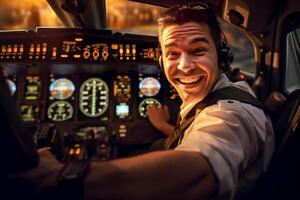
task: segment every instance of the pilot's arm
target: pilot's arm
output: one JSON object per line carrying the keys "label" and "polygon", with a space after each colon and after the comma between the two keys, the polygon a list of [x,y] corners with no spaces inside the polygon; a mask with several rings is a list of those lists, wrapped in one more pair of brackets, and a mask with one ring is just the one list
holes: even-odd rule
{"label": "pilot's arm", "polygon": [[175,127],[169,123],[170,117],[169,111],[167,106],[160,107],[156,106],[148,106],[148,117],[153,126],[159,130],[164,134],[167,136],[171,135],[174,131],[174,129]]}
{"label": "pilot's arm", "polygon": [[[84,197],[89,200],[96,199],[129,199],[133,200],[174,199],[209,199],[217,190],[217,180],[211,167],[205,157],[198,153],[173,150],[168,151],[155,152],[135,157],[116,160],[105,162],[93,162],[91,163],[84,182]],[[57,184],[55,179],[63,166],[59,163],[44,150],[39,153],[40,157],[40,163],[36,168],[23,174],[23,177],[35,183],[40,189]]]}
{"label": "pilot's arm", "polygon": [[217,181],[211,167],[205,157],[198,153],[171,150],[167,151],[156,152],[136,157],[123,159],[102,163],[93,162],[87,175],[85,183],[85,195],[86,199],[129,199],[133,200],[173,199],[209,199],[217,190]]}

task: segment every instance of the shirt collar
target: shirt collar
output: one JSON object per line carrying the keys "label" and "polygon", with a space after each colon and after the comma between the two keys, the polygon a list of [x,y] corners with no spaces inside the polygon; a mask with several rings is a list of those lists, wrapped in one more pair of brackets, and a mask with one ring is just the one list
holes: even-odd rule
{"label": "shirt collar", "polygon": [[[218,89],[219,89],[230,86],[231,84],[229,83],[231,83],[227,77],[224,73],[223,73],[219,75],[218,79],[213,88],[211,91],[212,92]],[[181,114],[181,119],[183,119],[194,106],[195,105],[200,101],[195,101],[189,104],[185,105],[182,104],[181,107],[180,116]]]}

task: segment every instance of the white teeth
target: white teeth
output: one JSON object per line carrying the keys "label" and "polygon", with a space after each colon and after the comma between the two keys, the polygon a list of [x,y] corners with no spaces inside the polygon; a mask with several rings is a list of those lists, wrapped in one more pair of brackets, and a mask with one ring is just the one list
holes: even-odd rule
{"label": "white teeth", "polygon": [[182,78],[178,79],[181,81],[179,82],[186,83],[193,83],[198,81],[199,79],[200,81],[200,77],[195,77],[197,78]]}

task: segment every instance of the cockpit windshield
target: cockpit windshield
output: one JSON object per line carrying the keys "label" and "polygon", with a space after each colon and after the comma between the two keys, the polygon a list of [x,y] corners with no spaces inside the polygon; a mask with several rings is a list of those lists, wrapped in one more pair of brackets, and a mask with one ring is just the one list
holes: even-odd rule
{"label": "cockpit windshield", "polygon": [[[106,12],[106,23],[106,28],[112,30],[113,32],[117,32],[157,36],[157,19],[160,13],[167,8],[148,4],[124,0],[106,0],[105,5],[105,9],[97,8],[98,12]],[[12,0],[8,1],[0,0],[1,4],[0,13],[0,30],[27,29],[34,29],[37,27],[66,27],[62,22],[58,16],[47,2],[48,1],[36,0],[22,0],[24,1]],[[231,48],[236,56],[232,65],[234,68],[238,68],[253,75],[256,73],[255,70],[256,65],[254,59],[254,53],[252,44],[245,34],[244,34],[236,28],[222,20],[220,20]],[[252,48],[252,52],[248,50]]]}

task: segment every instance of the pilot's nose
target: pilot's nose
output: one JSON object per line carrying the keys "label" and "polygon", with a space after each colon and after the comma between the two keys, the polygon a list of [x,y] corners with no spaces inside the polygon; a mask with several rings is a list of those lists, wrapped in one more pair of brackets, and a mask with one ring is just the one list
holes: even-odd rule
{"label": "pilot's nose", "polygon": [[194,69],[195,65],[194,67],[195,63],[194,65],[192,58],[188,55],[185,53],[183,53],[180,58],[180,60],[179,64],[177,68],[182,71],[184,72],[188,72],[193,69]]}

